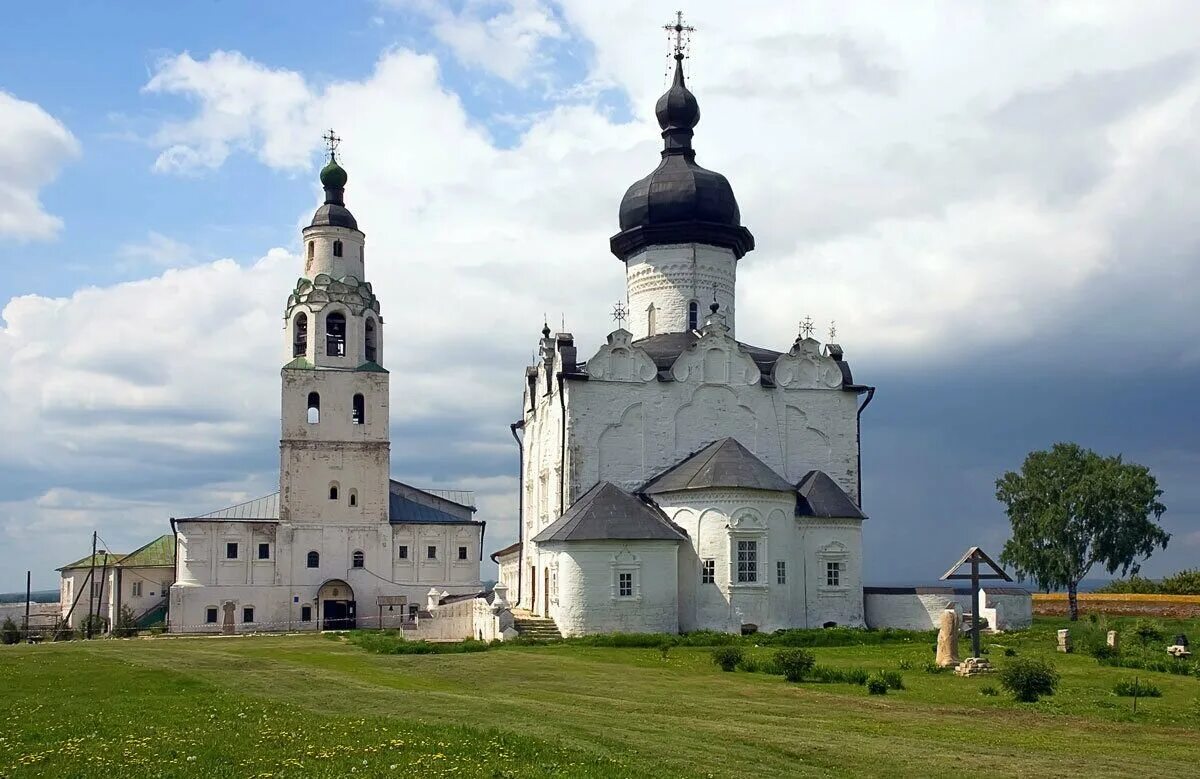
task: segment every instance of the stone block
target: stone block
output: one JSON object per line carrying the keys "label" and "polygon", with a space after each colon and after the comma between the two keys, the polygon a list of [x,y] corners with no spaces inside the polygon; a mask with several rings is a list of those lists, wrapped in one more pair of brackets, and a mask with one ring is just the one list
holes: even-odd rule
{"label": "stone block", "polygon": [[1058,647],[1057,645],[1057,651],[1065,653],[1071,653],[1073,650],[1069,629],[1061,629],[1057,631]]}

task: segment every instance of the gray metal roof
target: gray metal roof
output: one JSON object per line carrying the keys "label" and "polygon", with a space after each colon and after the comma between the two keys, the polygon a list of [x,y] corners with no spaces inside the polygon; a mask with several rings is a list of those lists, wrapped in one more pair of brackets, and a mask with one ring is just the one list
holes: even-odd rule
{"label": "gray metal roof", "polygon": [[655,494],[685,490],[716,488],[742,488],[794,493],[795,488],[764,463],[734,438],[728,437],[712,443],[692,454],[673,467],[646,483],[640,491],[647,494]]}
{"label": "gray metal roof", "polygon": [[533,538],[536,543],[605,540],[661,540],[678,541],[684,538],[683,533],[666,519],[660,511],[608,482],[601,481],[586,492],[558,519]]}
{"label": "gray metal roof", "polygon": [[277,520],[279,516],[279,491],[274,493],[210,512],[187,518],[188,519],[236,520]]}
{"label": "gray metal roof", "polygon": [[828,518],[854,518],[865,519],[866,517],[853,500],[830,476],[820,470],[811,470],[803,477],[796,488],[799,495],[797,505],[797,515]]}

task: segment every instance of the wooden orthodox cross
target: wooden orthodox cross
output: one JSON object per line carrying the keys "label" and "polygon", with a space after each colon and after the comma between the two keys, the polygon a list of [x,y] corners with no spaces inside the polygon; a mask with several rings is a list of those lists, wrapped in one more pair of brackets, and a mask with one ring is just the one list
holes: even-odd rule
{"label": "wooden orthodox cross", "polygon": [[[941,580],[971,580],[972,604],[972,656],[976,658],[980,657],[980,623],[981,619],[980,588],[980,580],[994,580],[1013,581],[1009,575],[978,547],[972,547],[941,577]],[[971,569],[969,574],[956,572],[969,562]],[[980,573],[981,562],[991,569],[991,573]]]}

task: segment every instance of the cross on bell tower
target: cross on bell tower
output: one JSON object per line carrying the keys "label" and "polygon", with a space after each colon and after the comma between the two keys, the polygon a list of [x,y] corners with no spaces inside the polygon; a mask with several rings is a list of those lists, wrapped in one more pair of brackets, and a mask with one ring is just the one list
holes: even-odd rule
{"label": "cross on bell tower", "polygon": [[341,142],[341,138],[335,134],[334,130],[331,128],[321,137],[325,142],[328,155],[329,161],[336,161],[336,151]]}
{"label": "cross on bell tower", "polygon": [[670,79],[672,71],[669,59],[680,62],[689,56],[686,52],[690,49],[690,34],[697,29],[693,26],[684,23],[682,11],[677,11],[673,22],[662,27],[667,33],[667,37],[671,44],[672,51],[669,55],[668,65],[666,71],[666,78]]}

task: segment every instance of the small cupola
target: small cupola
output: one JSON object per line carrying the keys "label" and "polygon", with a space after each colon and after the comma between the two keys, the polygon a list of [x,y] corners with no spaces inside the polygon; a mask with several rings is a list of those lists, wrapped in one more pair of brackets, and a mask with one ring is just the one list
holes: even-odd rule
{"label": "small cupola", "polygon": [[349,176],[336,159],[336,153],[331,149],[329,162],[320,171],[320,180],[325,192],[324,202],[315,213],[309,226],[333,226],[358,230],[356,218],[344,205],[344,190]]}

